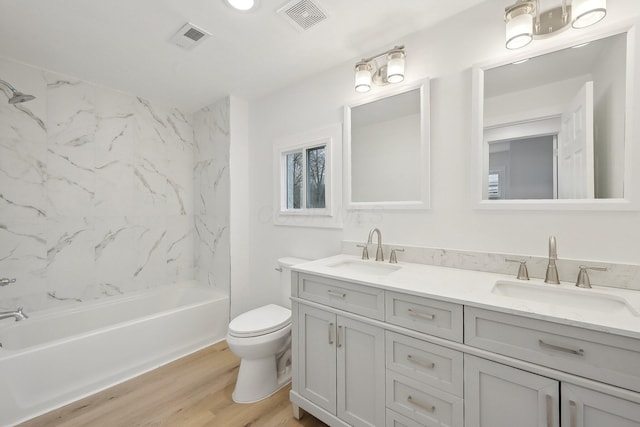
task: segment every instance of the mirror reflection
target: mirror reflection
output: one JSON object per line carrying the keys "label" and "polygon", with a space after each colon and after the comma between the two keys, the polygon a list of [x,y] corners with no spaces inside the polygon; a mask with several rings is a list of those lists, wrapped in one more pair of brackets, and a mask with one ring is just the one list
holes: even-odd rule
{"label": "mirror reflection", "polygon": [[484,169],[484,183],[483,200],[533,199],[603,199],[624,197],[624,172],[626,84],[626,34],[620,34],[582,45],[536,57],[524,62],[484,70],[483,143]]}
{"label": "mirror reflection", "polygon": [[345,122],[347,126],[348,172],[349,208],[428,208],[428,133],[424,131],[426,124],[426,82],[418,87],[406,89],[402,92],[357,105],[345,108]]}

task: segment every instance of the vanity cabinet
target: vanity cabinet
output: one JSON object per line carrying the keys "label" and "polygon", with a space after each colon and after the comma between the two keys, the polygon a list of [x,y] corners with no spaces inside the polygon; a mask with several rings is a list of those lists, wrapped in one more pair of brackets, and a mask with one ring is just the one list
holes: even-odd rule
{"label": "vanity cabinet", "polygon": [[640,427],[640,340],[601,331],[431,298],[312,274],[294,272],[292,287],[293,325],[292,329],[293,385],[290,395],[297,418],[306,410],[331,426],[453,427]]}
{"label": "vanity cabinet", "polygon": [[465,414],[466,422],[465,427],[492,427],[497,426],[540,427],[558,427],[560,419],[559,412],[559,383],[555,380],[466,354],[464,358],[465,366]]}
{"label": "vanity cabinet", "polygon": [[298,353],[299,391],[301,396],[352,426],[380,426],[385,424],[385,380],[384,329],[344,316],[314,307],[301,304],[298,310]]}
{"label": "vanity cabinet", "polygon": [[465,365],[465,427],[517,426],[522,427],[640,427],[640,405],[635,402],[600,391],[590,389],[529,372],[466,354],[464,359]]}

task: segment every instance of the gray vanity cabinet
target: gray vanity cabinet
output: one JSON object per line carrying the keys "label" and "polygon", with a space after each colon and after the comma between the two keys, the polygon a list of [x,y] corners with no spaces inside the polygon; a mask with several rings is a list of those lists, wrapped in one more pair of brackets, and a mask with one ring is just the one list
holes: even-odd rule
{"label": "gray vanity cabinet", "polygon": [[465,427],[487,427],[508,426],[531,427],[640,427],[640,405],[627,399],[529,372],[466,354],[464,358],[465,368]]}
{"label": "gray vanity cabinet", "polygon": [[559,427],[560,416],[559,411],[559,382],[555,380],[470,355],[465,354],[464,358],[465,396],[465,427],[497,427],[501,426],[536,427]]}
{"label": "gray vanity cabinet", "polygon": [[640,427],[640,404],[602,392],[563,382],[561,386],[561,402],[562,426],[575,427]]}
{"label": "gray vanity cabinet", "polygon": [[292,336],[293,370],[291,398],[297,419],[306,410],[333,427],[366,426],[418,427],[640,427],[640,340],[627,336],[467,305],[305,273],[294,273],[292,288],[293,315]]}
{"label": "gray vanity cabinet", "polygon": [[299,393],[303,397],[352,426],[384,426],[385,409],[384,388],[385,381],[384,372],[385,361],[384,356],[384,330],[357,320],[314,307],[300,304],[298,310],[298,351]]}

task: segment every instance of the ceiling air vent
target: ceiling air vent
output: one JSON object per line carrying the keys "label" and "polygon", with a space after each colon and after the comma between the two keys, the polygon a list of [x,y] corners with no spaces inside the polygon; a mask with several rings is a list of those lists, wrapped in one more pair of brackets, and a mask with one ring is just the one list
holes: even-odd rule
{"label": "ceiling air vent", "polygon": [[185,49],[191,49],[202,42],[206,39],[212,35],[210,33],[198,27],[191,23],[187,23],[173,36],[168,40],[177,45]]}
{"label": "ceiling air vent", "polygon": [[279,9],[278,9],[277,13],[281,15],[292,25],[299,31],[305,31],[327,19],[327,14],[315,3],[309,0],[295,0],[286,4]]}

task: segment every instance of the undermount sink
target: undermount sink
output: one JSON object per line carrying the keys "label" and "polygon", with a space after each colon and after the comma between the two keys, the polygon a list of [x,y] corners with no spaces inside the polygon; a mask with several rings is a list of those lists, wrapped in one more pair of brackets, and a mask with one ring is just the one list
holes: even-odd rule
{"label": "undermount sink", "polygon": [[497,281],[491,291],[494,294],[522,300],[549,304],[564,307],[588,310],[614,314],[614,313],[630,315],[638,317],[640,314],[621,296],[605,294],[589,289],[558,287],[555,285],[548,285],[524,283],[508,281]]}
{"label": "undermount sink", "polygon": [[336,263],[328,265],[328,267],[344,272],[349,273],[366,274],[370,275],[383,276],[394,272],[402,268],[399,265],[373,261],[355,260],[344,260]]}

